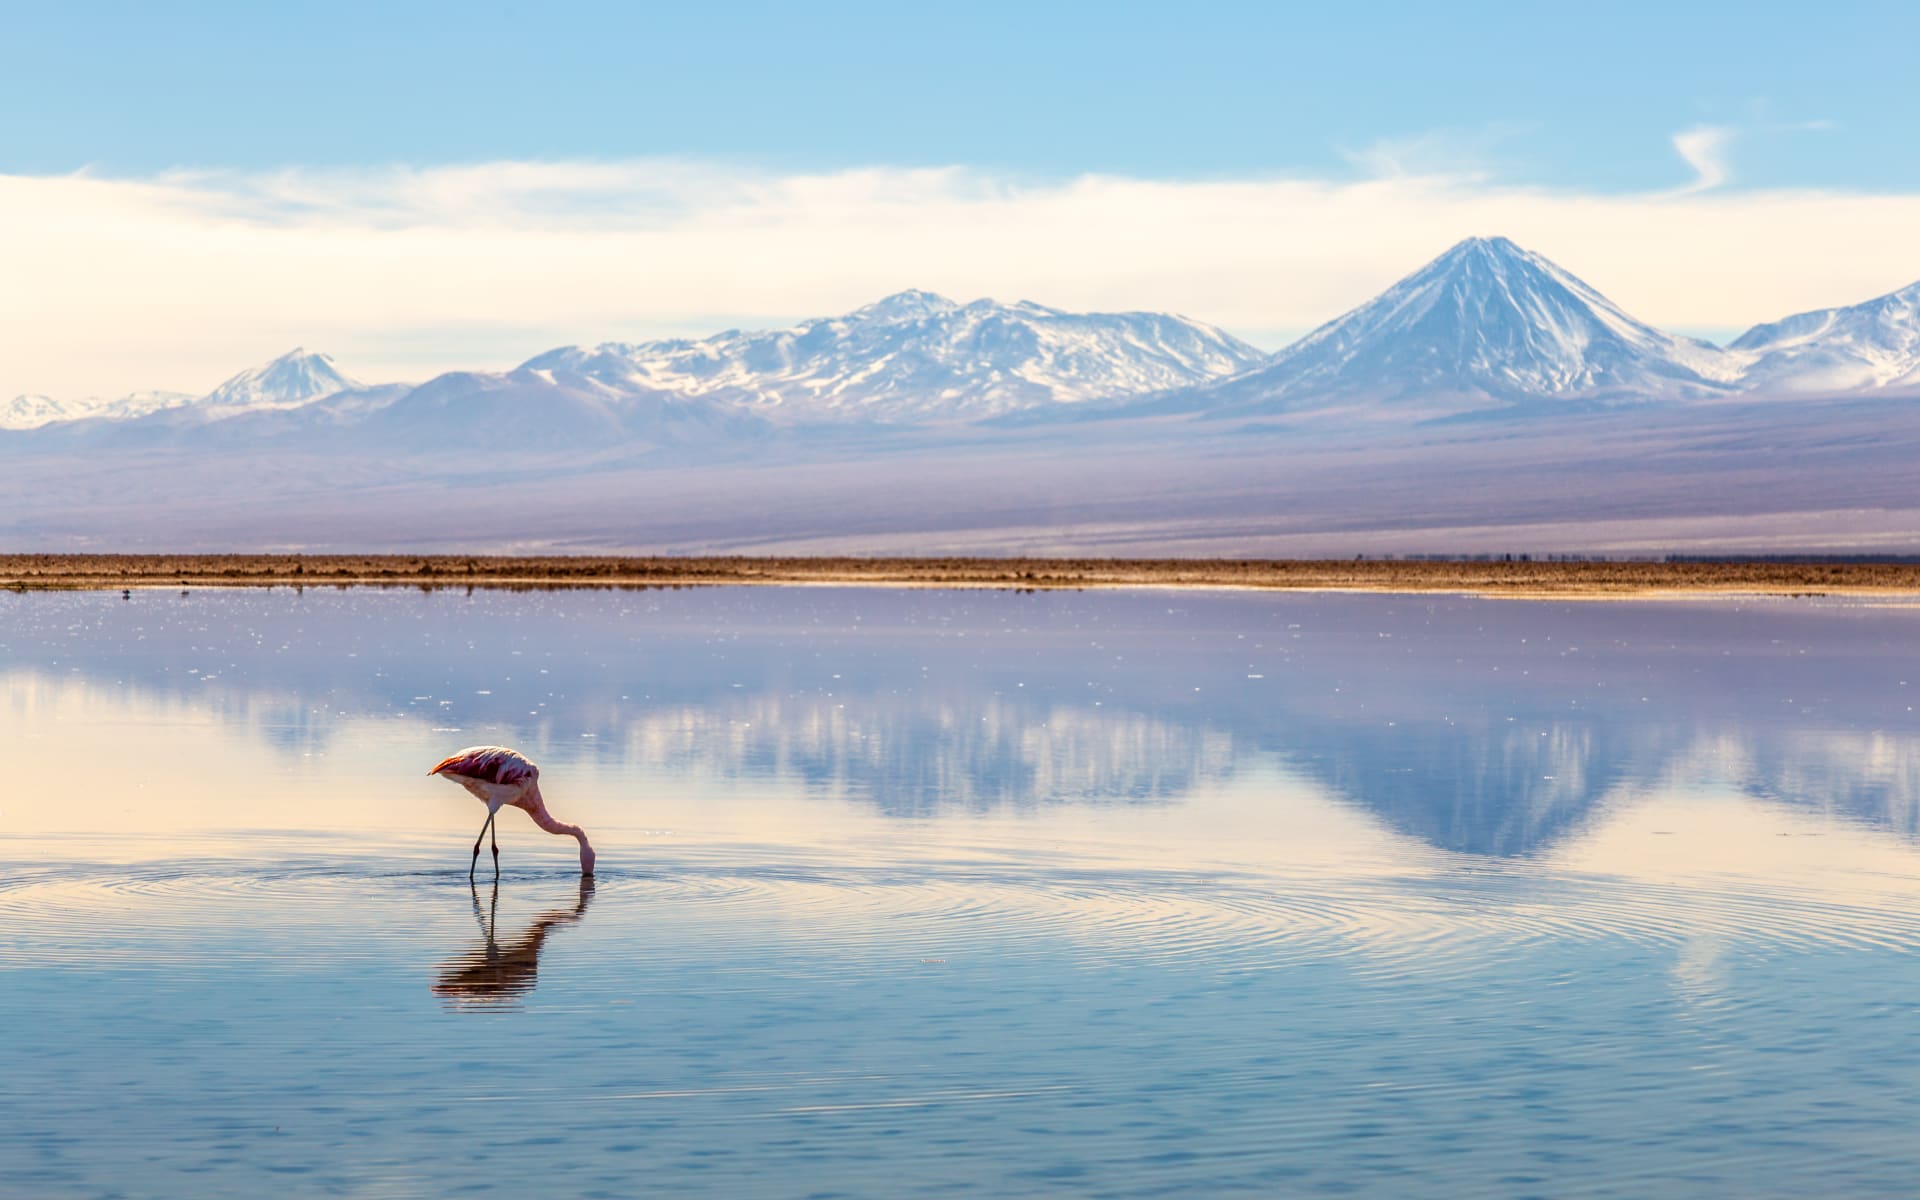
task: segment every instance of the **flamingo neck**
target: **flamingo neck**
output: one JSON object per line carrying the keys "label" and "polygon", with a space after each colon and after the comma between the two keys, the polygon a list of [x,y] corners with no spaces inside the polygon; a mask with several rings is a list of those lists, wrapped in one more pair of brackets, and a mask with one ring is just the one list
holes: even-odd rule
{"label": "flamingo neck", "polygon": [[524,799],[521,805],[537,826],[550,834],[572,836],[578,841],[582,876],[591,876],[593,872],[595,855],[585,832],[580,827],[558,820],[546,808],[536,784]]}

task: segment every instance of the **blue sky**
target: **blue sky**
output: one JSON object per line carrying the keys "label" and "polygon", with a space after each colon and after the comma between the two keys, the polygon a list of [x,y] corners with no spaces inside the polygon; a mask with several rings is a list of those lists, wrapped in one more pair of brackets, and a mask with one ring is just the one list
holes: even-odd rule
{"label": "blue sky", "polygon": [[693,156],[788,168],[961,164],[1054,176],[1090,172],[1186,177],[1271,172],[1350,175],[1384,144],[1407,143],[1418,162],[1471,161],[1507,181],[1608,191],[1670,187],[1690,177],[1669,139],[1692,125],[1738,126],[1744,133],[1729,155],[1738,185],[1920,188],[1912,46],[1920,43],[1920,4],[1747,4],[1008,3],[558,4],[251,3],[8,3],[8,65],[0,80],[0,166],[9,171],[141,173],[173,167],[255,167]]}
{"label": "blue sky", "polygon": [[328,351],[365,379],[423,378],[443,369],[504,367],[561,344],[763,327],[848,310],[903,287],[1085,309],[1179,311],[1274,349],[1367,298],[1467,235],[1503,234],[1555,260],[1644,320],[1714,340],[1795,311],[1856,302],[1920,279],[1920,91],[1911,74],[1920,4],[1372,4],[908,3],[722,4],[25,3],[0,0],[0,254],[10,285],[0,293],[0,394],[115,395],[146,386],[197,392],[297,344]]}

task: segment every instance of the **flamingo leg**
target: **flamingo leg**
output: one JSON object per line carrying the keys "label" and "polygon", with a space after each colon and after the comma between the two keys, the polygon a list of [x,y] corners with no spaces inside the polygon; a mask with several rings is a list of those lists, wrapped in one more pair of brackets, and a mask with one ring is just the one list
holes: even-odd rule
{"label": "flamingo leg", "polygon": [[497,885],[499,874],[499,852],[497,844],[497,827],[490,818],[489,825],[491,832],[490,843],[494,866],[494,877]]}
{"label": "flamingo leg", "polygon": [[496,960],[499,955],[495,933],[497,926],[498,884],[493,885],[489,906],[483,912],[476,888],[469,887],[472,891],[475,915],[486,944],[486,954],[489,962]]}
{"label": "flamingo leg", "polygon": [[[493,823],[495,814],[490,811],[488,818],[476,840],[473,850],[469,876],[471,884],[474,880],[474,875],[477,864],[477,857],[483,840],[487,834]],[[497,873],[497,848],[496,850],[496,875]]]}

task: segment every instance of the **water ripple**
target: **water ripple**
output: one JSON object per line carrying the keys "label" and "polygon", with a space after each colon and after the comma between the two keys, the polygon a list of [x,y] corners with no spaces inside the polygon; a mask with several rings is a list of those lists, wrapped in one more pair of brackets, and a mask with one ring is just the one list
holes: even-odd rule
{"label": "water ripple", "polygon": [[[1538,946],[1609,941],[1651,948],[1684,946],[1704,940],[1754,953],[1821,947],[1905,951],[1920,947],[1920,906],[1905,880],[1853,881],[1853,889],[1711,876],[1667,882],[1578,875],[1522,863],[1425,872],[1175,870],[1087,858],[988,857],[881,862],[823,857],[797,859],[775,847],[731,846],[721,850],[648,855],[642,869],[606,870],[597,881],[601,906],[637,920],[665,910],[702,930],[702,949],[779,937],[830,944],[863,970],[877,957],[945,967],[988,956],[1001,964],[1037,957],[1106,961],[1211,963],[1236,970],[1310,960],[1347,959],[1360,971],[1470,972],[1488,956]],[[17,866],[0,873],[0,944],[25,961],[121,955],[134,961],[186,944],[199,956],[300,958],[411,943],[435,930],[453,935],[467,923],[465,871],[410,858],[331,858],[255,863],[215,858],[132,864],[85,862]],[[507,877],[507,892],[557,896],[569,873],[515,871]]]}

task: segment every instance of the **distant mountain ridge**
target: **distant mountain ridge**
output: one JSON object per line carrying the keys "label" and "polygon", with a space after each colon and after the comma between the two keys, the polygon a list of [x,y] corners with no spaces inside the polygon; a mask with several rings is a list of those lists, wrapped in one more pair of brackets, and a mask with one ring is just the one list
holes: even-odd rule
{"label": "distant mountain ridge", "polygon": [[41,394],[22,394],[0,406],[0,429],[31,429],[50,423],[77,419],[90,413],[90,406],[78,402],[57,400]]}
{"label": "distant mountain ridge", "polygon": [[[297,350],[196,398],[152,393],[28,430],[0,429],[0,533],[12,547],[54,550],[393,549],[682,553],[1348,556],[1359,553],[1920,552],[1920,387],[1910,383],[1916,289],[1757,327],[1726,349],[1670,335],[1638,319],[1556,264],[1500,239],[1470,239],[1273,357],[1184,319],[1137,313],[1096,315],[906,291],[845,314],[777,330],[551,350],[507,371],[450,371],[420,384],[359,385],[330,361]],[[20,406],[34,420],[66,410],[38,397]]]}
{"label": "distant mountain ridge", "polygon": [[553,349],[505,372],[450,372],[420,385],[362,385],[325,355],[298,349],[232,377],[204,396],[145,391],[108,403],[21,396],[0,407],[0,431],[58,430],[128,427],[116,444],[164,439],[244,416],[222,436],[280,437],[353,429],[411,444],[508,439],[548,445],[749,435],[800,425],[955,425],[989,421],[1076,421],[1172,412],[1219,417],[1309,416],[1399,422],[1463,413],[1526,414],[1731,397],[1920,390],[1920,283],[1858,305],[1807,312],[1755,327],[1724,348],[1665,332],[1638,320],[1575,275],[1502,237],[1466,239],[1370,300],[1271,355],[1210,325],[1158,312],[1074,313],[1030,302],[955,301],[928,291],[905,290],[840,316],[811,319],[787,328]]}
{"label": "distant mountain ridge", "polygon": [[729,331],[707,338],[565,347],[534,357],[522,369],[620,392],[664,392],[719,399],[800,418],[896,421],[949,421],[989,417],[1013,410],[1166,390],[1229,376],[1265,361],[1266,353],[1209,325],[1158,313],[1072,313],[1024,301],[1007,306],[985,298],[963,305],[933,293],[909,289],[841,316],[810,320],[788,329],[752,332]]}
{"label": "distant mountain ridge", "polygon": [[142,391],[114,400],[54,401],[44,396],[21,396],[0,407],[0,429],[30,429],[61,422],[96,419],[125,421],[174,410],[191,409],[201,416],[217,419],[251,411],[287,409],[364,386],[339,370],[330,356],[297,348],[266,363],[236,374],[203,396],[167,391]]}
{"label": "distant mountain ridge", "polygon": [[0,406],[0,430],[27,430],[60,423],[92,419],[127,420],[193,403],[197,398],[190,394],[165,391],[141,391],[110,401],[93,398],[81,400],[58,400],[44,395],[32,394],[17,396]]}
{"label": "distant mountain ridge", "polygon": [[1729,351],[1742,358],[1742,383],[1748,390],[1793,392],[1836,391],[1920,387],[1920,281],[1902,289],[1853,306],[1810,311],[1752,328],[1730,344]]}

